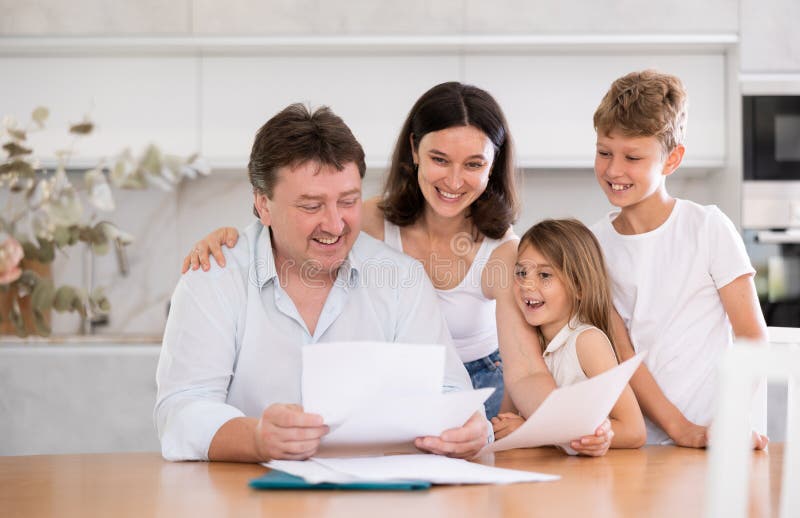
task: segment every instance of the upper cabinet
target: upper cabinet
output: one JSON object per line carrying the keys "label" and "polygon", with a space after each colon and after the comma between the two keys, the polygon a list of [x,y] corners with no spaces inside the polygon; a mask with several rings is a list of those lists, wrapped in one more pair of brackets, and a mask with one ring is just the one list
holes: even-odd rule
{"label": "upper cabinet", "polygon": [[[198,94],[196,77],[197,65],[193,58],[178,56],[162,56],[157,59],[149,56],[126,56],[118,55],[96,56],[79,55],[42,57],[38,55],[0,56],[0,68],[4,77],[0,92],[0,116],[12,116],[22,128],[30,121],[30,114],[38,106],[49,107],[50,115],[44,131],[29,131],[28,142],[39,157],[51,161],[59,150],[72,149],[72,164],[93,165],[96,160],[117,154],[128,146],[137,154],[149,143],[156,143],[167,153],[187,155],[198,150]],[[90,135],[77,139],[68,133],[69,125],[81,122],[85,117],[95,123],[95,129]]]}
{"label": "upper cabinet", "polygon": [[[50,128],[65,128],[88,113],[98,130],[80,143],[77,156],[91,159],[115,153],[125,145],[136,151],[153,141],[168,152],[186,154],[199,150],[215,168],[240,170],[246,166],[256,130],[282,108],[296,101],[313,106],[328,105],[347,122],[364,147],[369,167],[386,168],[402,124],[415,100],[434,84],[454,80],[480,85],[496,97],[507,115],[522,167],[544,169],[591,168],[594,151],[593,112],[612,81],[625,73],[652,67],[681,76],[690,94],[690,119],[685,166],[707,170],[726,166],[726,54],[736,43],[736,35],[553,35],[537,36],[429,36],[234,38],[223,37],[81,38],[0,38],[0,66],[8,78],[0,98],[0,114],[11,113],[23,121],[37,104],[49,105],[53,116]],[[63,131],[39,135],[45,145],[33,147],[47,159],[66,145]]]}
{"label": "upper cabinet", "polygon": [[800,25],[800,0],[741,0],[741,72],[748,74],[800,73],[800,36],[798,32]]}
{"label": "upper cabinet", "polygon": [[202,152],[217,166],[237,168],[246,166],[251,146],[257,129],[276,113],[291,103],[303,103],[314,107],[327,105],[347,123],[364,148],[368,166],[382,168],[387,164],[401,126],[415,100],[425,91],[435,84],[460,77],[458,57],[443,55],[390,56],[384,55],[335,55],[264,56],[203,58],[200,82],[202,95],[201,114]]}
{"label": "upper cabinet", "polygon": [[689,94],[689,119],[685,167],[718,168],[725,165],[726,114],[725,109],[725,70],[723,54],[599,54],[579,53],[575,54],[513,55],[485,55],[465,57],[464,75],[466,81],[482,87],[493,93],[505,111],[516,143],[519,163],[524,167],[543,168],[592,167],[595,144],[595,134],[592,122],[593,113],[613,80],[631,71],[653,68],[680,76]]}

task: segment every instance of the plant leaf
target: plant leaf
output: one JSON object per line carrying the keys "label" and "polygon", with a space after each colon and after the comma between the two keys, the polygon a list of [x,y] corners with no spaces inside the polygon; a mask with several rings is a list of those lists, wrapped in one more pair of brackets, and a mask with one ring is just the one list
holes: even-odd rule
{"label": "plant leaf", "polygon": [[16,129],[12,129],[10,128],[6,130],[12,137],[13,138],[17,140],[26,140],[26,133],[24,130]]}
{"label": "plant leaf", "polygon": [[39,128],[43,127],[45,122],[49,116],[49,109],[45,107],[39,106],[33,110],[32,115],[32,120],[37,124]]}
{"label": "plant leaf", "polygon": [[12,158],[22,155],[31,154],[32,150],[24,147],[14,142],[8,142],[2,146],[4,150],[8,153],[9,157]]}
{"label": "plant leaf", "polygon": [[39,245],[39,256],[38,260],[43,263],[49,263],[54,260],[55,252],[53,241],[46,239],[42,239],[38,239]]}
{"label": "plant leaf", "polygon": [[31,164],[21,159],[16,159],[8,163],[0,164],[0,176],[11,173],[15,173],[24,177],[34,177],[35,171]]}
{"label": "plant leaf", "polygon": [[34,311],[38,311],[44,313],[52,308],[55,296],[55,289],[52,280],[48,278],[40,278],[33,290],[31,294],[31,305]]}
{"label": "plant leaf", "polygon": [[33,312],[33,318],[34,328],[37,335],[41,336],[46,337],[50,336],[51,332],[51,328],[47,321],[44,313],[38,310],[34,309]]}
{"label": "plant leaf", "polygon": [[72,301],[78,295],[73,287],[65,285],[60,287],[56,290],[53,302],[53,308],[59,312],[64,312],[71,309]]}
{"label": "plant leaf", "polygon": [[11,308],[9,312],[9,319],[15,328],[15,332],[18,336],[23,338],[27,336],[27,332],[25,328],[24,321],[22,317],[18,300],[15,296],[12,300]]}
{"label": "plant leaf", "polygon": [[75,124],[70,126],[69,132],[75,134],[82,135],[86,135],[91,133],[94,128],[94,123],[87,121],[81,123]]}
{"label": "plant leaf", "polygon": [[89,199],[91,204],[100,211],[110,212],[116,208],[111,189],[105,178],[105,176],[100,173],[101,178],[96,178],[91,182],[91,186],[89,189]]}

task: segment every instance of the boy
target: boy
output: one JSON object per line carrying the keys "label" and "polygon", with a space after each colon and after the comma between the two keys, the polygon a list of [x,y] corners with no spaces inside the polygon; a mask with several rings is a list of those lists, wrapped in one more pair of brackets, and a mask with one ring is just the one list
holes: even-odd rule
{"label": "boy", "polygon": [[[634,354],[634,348],[649,351],[645,361],[630,382],[646,418],[648,444],[673,442],[679,446],[706,447],[707,429],[713,416],[714,374],[722,353],[732,345],[732,333],[741,338],[766,341],[767,333],[752,278],[754,273],[740,237],[731,222],[716,206],[705,206],[669,196],[664,180],[678,168],[683,157],[687,114],[687,96],[679,78],[651,70],[629,74],[614,81],[593,116],[597,139],[595,176],[612,205],[618,208],[591,227],[606,255],[616,310],[614,339],[623,360]],[[753,432],[753,444],[756,449],[765,448],[768,438]]]}

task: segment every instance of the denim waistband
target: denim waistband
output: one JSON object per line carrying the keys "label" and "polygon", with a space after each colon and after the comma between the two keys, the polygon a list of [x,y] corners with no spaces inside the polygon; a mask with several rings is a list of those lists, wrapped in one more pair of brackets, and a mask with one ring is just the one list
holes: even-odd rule
{"label": "denim waistband", "polygon": [[468,362],[464,363],[464,365],[469,374],[471,375],[480,370],[487,369],[492,371],[497,368],[497,362],[502,362],[498,348],[494,352],[484,357]]}

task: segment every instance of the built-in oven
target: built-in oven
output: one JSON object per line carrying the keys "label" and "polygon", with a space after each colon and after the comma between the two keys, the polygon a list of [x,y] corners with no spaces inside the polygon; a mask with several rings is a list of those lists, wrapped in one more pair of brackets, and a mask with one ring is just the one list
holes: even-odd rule
{"label": "built-in oven", "polygon": [[746,247],[756,270],[756,284],[767,324],[773,326],[800,327],[800,96],[758,96],[743,96],[743,127],[744,171],[742,223]]}

